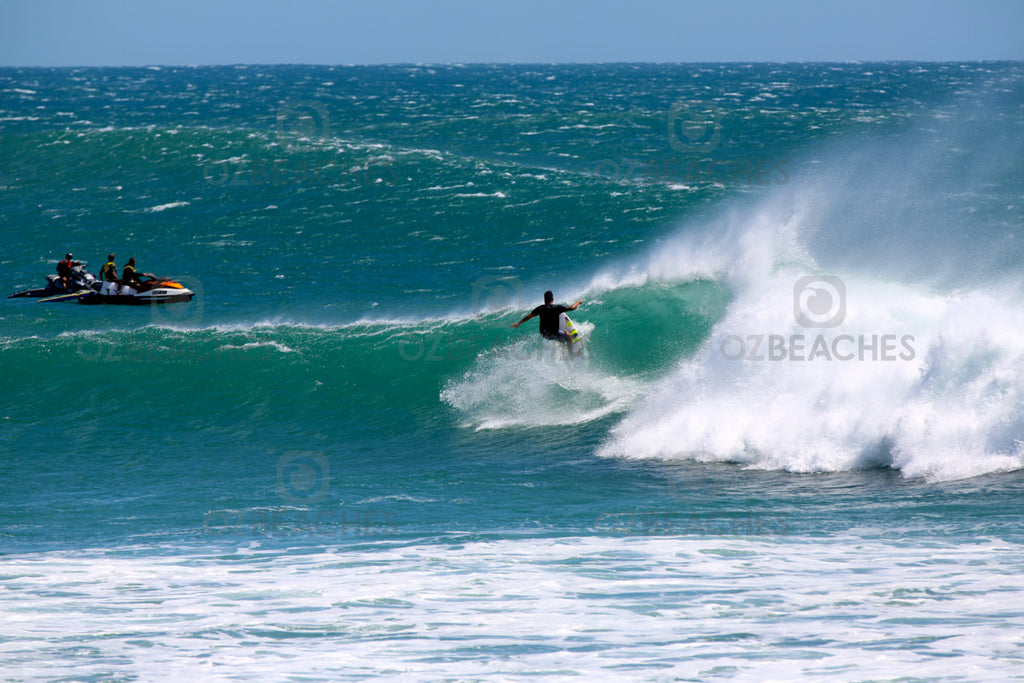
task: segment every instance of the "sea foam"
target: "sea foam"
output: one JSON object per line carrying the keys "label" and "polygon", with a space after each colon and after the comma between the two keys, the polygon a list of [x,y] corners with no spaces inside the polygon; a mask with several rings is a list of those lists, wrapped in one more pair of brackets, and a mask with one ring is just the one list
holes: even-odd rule
{"label": "sea foam", "polygon": [[802,472],[835,471],[882,466],[898,468],[905,476],[944,480],[1024,467],[1024,393],[1024,318],[1012,278],[966,287],[944,287],[888,277],[871,262],[825,270],[818,259],[830,260],[822,227],[837,227],[836,202],[820,185],[806,184],[697,225],[691,225],[627,268],[610,269],[595,278],[591,290],[711,276],[727,282],[735,298],[696,355],[685,358],[613,429],[599,453],[608,456],[741,462],[751,466]]}

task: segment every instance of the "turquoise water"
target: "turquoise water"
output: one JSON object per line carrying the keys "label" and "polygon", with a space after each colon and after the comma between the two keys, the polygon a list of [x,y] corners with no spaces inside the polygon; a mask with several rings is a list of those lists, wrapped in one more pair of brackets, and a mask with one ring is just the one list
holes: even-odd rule
{"label": "turquoise water", "polygon": [[[196,291],[192,303],[145,309],[6,300],[0,308],[0,663],[15,680],[685,679],[986,680],[1019,677],[1024,411],[1022,272],[1024,85],[1020,63],[907,64],[276,67],[0,70],[0,264],[8,292],[41,285],[67,250],[97,270],[111,250]],[[573,316],[587,337],[584,357],[567,360],[529,324],[511,329],[551,288],[564,303],[586,299]]]}

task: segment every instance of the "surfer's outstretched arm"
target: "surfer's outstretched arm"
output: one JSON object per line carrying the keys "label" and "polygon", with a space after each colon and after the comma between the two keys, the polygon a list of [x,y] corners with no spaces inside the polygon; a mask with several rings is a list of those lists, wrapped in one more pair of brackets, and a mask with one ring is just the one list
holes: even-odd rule
{"label": "surfer's outstretched arm", "polygon": [[583,301],[585,300],[580,300],[568,307],[568,310],[575,310],[579,307],[578,306],[585,302]]}
{"label": "surfer's outstretched arm", "polygon": [[536,313],[532,312],[526,316],[516,323],[512,324],[512,328],[518,328],[519,326],[533,317],[535,317]]}

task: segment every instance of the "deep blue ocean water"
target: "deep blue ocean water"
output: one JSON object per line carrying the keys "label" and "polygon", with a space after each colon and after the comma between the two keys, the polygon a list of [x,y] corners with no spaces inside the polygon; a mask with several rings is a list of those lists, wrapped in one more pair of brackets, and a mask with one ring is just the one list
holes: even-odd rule
{"label": "deep blue ocean water", "polygon": [[[1009,680],[1019,678],[1024,654],[1024,335],[1024,67],[1018,63],[762,64],[0,69],[0,278],[9,292],[42,285],[68,250],[96,272],[110,251],[195,290],[193,302],[145,309],[5,299],[0,313],[0,668],[10,680]],[[511,329],[551,288],[559,302],[585,301],[572,316],[586,336],[584,355],[569,359],[530,323]]]}

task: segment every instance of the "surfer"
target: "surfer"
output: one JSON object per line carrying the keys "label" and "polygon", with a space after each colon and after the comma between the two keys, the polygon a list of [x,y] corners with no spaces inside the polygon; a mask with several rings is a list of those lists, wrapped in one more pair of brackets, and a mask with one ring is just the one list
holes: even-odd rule
{"label": "surfer", "polygon": [[512,328],[517,328],[523,323],[535,316],[539,316],[539,332],[546,339],[567,343],[571,340],[567,334],[559,330],[559,317],[562,313],[575,310],[584,300],[579,300],[570,306],[554,305],[554,297],[552,291],[545,291],[544,296],[544,303],[536,308],[518,322],[513,324]]}

